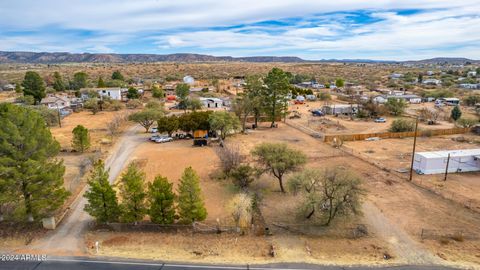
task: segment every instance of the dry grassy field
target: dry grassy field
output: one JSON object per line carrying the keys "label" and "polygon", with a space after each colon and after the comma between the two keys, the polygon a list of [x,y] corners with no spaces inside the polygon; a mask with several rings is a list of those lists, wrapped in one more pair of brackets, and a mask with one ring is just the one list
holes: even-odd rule
{"label": "dry grassy field", "polygon": [[[290,146],[304,151],[308,157],[308,167],[325,168],[340,165],[350,168],[356,172],[368,193],[366,200],[377,211],[364,213],[363,217],[349,221],[338,220],[330,232],[324,234],[321,230],[304,236],[274,225],[301,223],[296,217],[296,204],[299,198],[292,195],[280,194],[277,180],[266,174],[252,184],[252,189],[262,193],[260,207],[266,222],[271,228],[273,235],[268,237],[244,236],[226,234],[208,237],[203,235],[131,233],[113,233],[91,232],[87,240],[99,238],[103,239],[102,255],[157,258],[163,257],[175,260],[196,260],[204,262],[240,261],[247,257],[252,256],[251,260],[260,262],[303,261],[322,263],[388,263],[392,262],[417,264],[426,262],[417,256],[419,252],[429,254],[436,261],[466,265],[479,264],[480,236],[480,215],[418,188],[393,174],[379,169],[286,125],[280,124],[278,129],[262,127],[245,135],[237,135],[228,139],[228,143],[238,145],[249,161],[251,158],[248,154],[255,145],[262,142],[285,142]],[[193,148],[188,140],[158,145],[147,142],[140,147],[132,159],[146,159],[145,168],[149,181],[157,174],[163,174],[176,183],[185,166],[191,166],[199,172],[209,214],[208,223],[218,219],[228,220],[224,206],[233,193],[230,183],[211,179],[208,174],[218,166],[218,160],[212,146],[201,148]],[[423,239],[421,235],[422,229],[436,230],[440,235],[456,231],[465,231],[469,237],[464,239],[435,240]],[[354,224],[366,224],[369,234],[367,238],[351,239],[338,236],[337,232]],[[245,245],[258,246],[259,252],[248,251],[230,252],[241,248]],[[268,257],[266,247],[272,243],[277,251],[277,256],[273,258]],[[177,250],[174,255],[165,255],[167,247]],[[392,255],[392,259],[388,261],[382,260],[385,253]],[[168,246],[169,241],[178,241],[179,245]],[[154,239],[166,239],[166,244]]]}
{"label": "dry grassy field", "polygon": [[102,145],[102,140],[104,140],[103,144],[107,143],[112,139],[108,132],[107,126],[116,116],[124,118],[129,112],[129,110],[115,111],[101,111],[94,115],[89,111],[84,111],[79,112],[70,114],[70,115],[62,119],[62,127],[57,126],[50,129],[52,134],[60,144],[62,149],[68,150],[72,149],[71,145],[72,137],[73,137],[72,130],[78,125],[82,125],[89,130],[91,144],[90,151],[96,150],[100,150]]}
{"label": "dry grassy field", "polygon": [[266,74],[274,67],[279,67],[288,72],[306,74],[316,77],[319,82],[323,83],[327,83],[338,78],[344,78],[351,82],[368,84],[375,83],[379,84],[384,83],[388,80],[387,75],[393,72],[414,72],[420,70],[415,68],[409,68],[396,65],[368,64],[318,63],[262,63],[228,62],[190,63],[153,63],[109,64],[95,63],[48,65],[36,64],[38,65],[6,64],[0,65],[0,80],[4,80],[10,82],[14,82],[22,80],[26,70],[38,71],[43,77],[49,78],[57,70],[64,78],[72,78],[75,72],[83,71],[87,73],[92,80],[96,81],[99,76],[109,79],[113,71],[118,70],[128,78],[142,78],[146,80],[161,80],[167,77],[172,77],[181,78],[186,75],[190,75],[198,79],[210,80],[215,78],[220,79],[229,79],[236,76],[243,76],[253,74]]}

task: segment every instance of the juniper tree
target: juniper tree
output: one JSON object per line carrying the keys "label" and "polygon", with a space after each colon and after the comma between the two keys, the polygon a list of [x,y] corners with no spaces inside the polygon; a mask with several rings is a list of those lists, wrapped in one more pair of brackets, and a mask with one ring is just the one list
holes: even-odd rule
{"label": "juniper tree", "polygon": [[451,118],[455,121],[456,121],[461,118],[462,113],[458,105],[454,107],[451,112]]}
{"label": "juniper tree", "polygon": [[105,167],[104,162],[101,160],[96,163],[88,180],[89,190],[84,195],[88,202],[83,209],[100,223],[119,221],[118,220],[120,213],[120,209],[115,191],[109,181],[109,174]]}
{"label": "juniper tree", "polygon": [[175,219],[175,210],[174,203],[175,195],[172,190],[173,184],[168,182],[167,177],[157,176],[152,183],[149,184],[148,189],[149,215],[152,222],[160,224],[172,224]]}
{"label": "juniper tree", "polygon": [[106,86],[106,84],[103,79],[102,76],[100,76],[97,83],[97,87],[100,88],[105,88]]}
{"label": "juniper tree", "polygon": [[59,72],[54,72],[54,79],[53,88],[57,91],[64,91],[65,89],[65,84]]}
{"label": "juniper tree", "polygon": [[195,171],[190,167],[189,167],[184,170],[178,188],[178,209],[180,218],[182,222],[187,223],[192,223],[196,221],[200,221],[204,220],[207,216],[207,211],[204,205],[203,197],[201,193],[199,182],[199,177]]}
{"label": "juniper tree", "polygon": [[26,217],[30,221],[50,215],[62,205],[69,194],[63,187],[63,177],[65,170],[63,162],[55,158],[59,151],[60,145],[52,136],[40,114],[29,108],[3,103],[0,107],[0,189],[2,189],[2,196],[3,203],[13,203],[17,216]]}
{"label": "juniper tree", "polygon": [[127,222],[136,222],[141,221],[144,217],[147,211],[145,203],[146,196],[144,184],[145,180],[145,174],[138,167],[137,163],[131,163],[128,167],[126,172],[122,176],[120,182],[120,192],[122,200],[121,206],[122,212],[122,221]]}
{"label": "juniper tree", "polygon": [[72,142],[72,147],[77,151],[82,153],[90,147],[90,141],[89,130],[83,126],[81,125],[77,125],[72,131],[73,135]]}

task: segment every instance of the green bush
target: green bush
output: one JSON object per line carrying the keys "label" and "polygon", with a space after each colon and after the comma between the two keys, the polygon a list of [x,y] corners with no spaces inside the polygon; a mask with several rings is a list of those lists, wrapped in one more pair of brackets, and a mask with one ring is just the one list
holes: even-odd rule
{"label": "green bush", "polygon": [[393,121],[389,130],[391,132],[405,132],[414,131],[415,127],[415,122],[411,120],[401,119],[397,119]]}
{"label": "green bush", "polygon": [[472,118],[462,118],[458,119],[457,122],[456,122],[458,126],[465,128],[473,127],[478,121],[476,119]]}

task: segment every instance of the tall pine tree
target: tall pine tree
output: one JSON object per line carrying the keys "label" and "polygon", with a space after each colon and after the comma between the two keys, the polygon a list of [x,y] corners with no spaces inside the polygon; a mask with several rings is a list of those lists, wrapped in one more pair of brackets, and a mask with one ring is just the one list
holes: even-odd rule
{"label": "tall pine tree", "polygon": [[83,209],[98,221],[97,222],[103,223],[108,222],[117,222],[120,215],[120,209],[115,191],[109,181],[109,174],[105,167],[104,163],[100,160],[95,165],[89,178],[88,183],[90,188],[84,195],[88,202]]}
{"label": "tall pine tree", "polygon": [[147,211],[145,202],[146,196],[144,185],[145,179],[145,175],[138,167],[137,163],[131,163],[128,167],[126,172],[122,175],[120,188],[122,201],[121,207],[122,211],[122,221],[127,222],[136,222],[141,221],[144,217]]}
{"label": "tall pine tree", "polygon": [[203,196],[202,197],[199,181],[199,177],[195,171],[190,167],[189,167],[184,170],[178,188],[178,208],[179,214],[181,221],[185,223],[190,224],[196,221],[203,221],[207,216],[207,211],[204,205]]}
{"label": "tall pine tree", "polygon": [[39,103],[46,95],[45,89],[45,85],[44,81],[37,72],[31,71],[27,71],[25,75],[24,79],[22,83],[23,88],[24,96],[33,96],[36,103]]}
{"label": "tall pine tree", "polygon": [[63,204],[69,193],[63,188],[63,177],[65,170],[63,163],[55,158],[59,151],[60,147],[58,143],[52,136],[42,116],[29,108],[3,103],[0,107],[0,190],[2,190],[2,198],[3,204],[10,202],[15,209],[16,216],[25,217],[30,221],[51,215]]}
{"label": "tall pine tree", "polygon": [[89,130],[83,126],[81,125],[77,125],[72,131],[73,135],[72,142],[72,147],[77,151],[82,153],[90,147],[90,141]]}
{"label": "tall pine tree", "polygon": [[285,115],[288,108],[288,95],[290,91],[289,86],[290,86],[289,81],[287,76],[283,70],[278,68],[273,68],[266,77],[264,81],[267,87],[263,88],[262,95],[262,104],[265,112],[271,121],[271,127],[274,127],[276,119]]}
{"label": "tall pine tree", "polygon": [[172,224],[175,219],[175,210],[174,203],[175,195],[172,190],[173,184],[168,182],[167,177],[157,176],[152,183],[149,184],[148,191],[148,201],[150,206],[149,211],[149,215],[152,222],[160,224]]}

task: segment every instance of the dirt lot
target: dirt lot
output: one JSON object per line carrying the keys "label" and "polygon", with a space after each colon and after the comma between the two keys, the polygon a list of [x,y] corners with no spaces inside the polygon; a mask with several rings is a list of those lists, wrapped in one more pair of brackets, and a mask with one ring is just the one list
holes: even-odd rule
{"label": "dirt lot", "polygon": [[[480,172],[473,172],[469,173],[451,173],[448,177],[448,181],[444,181],[444,174],[430,175],[414,175],[414,181],[419,184],[441,194],[447,198],[454,200],[480,211],[480,198],[477,193],[480,192]],[[344,146],[349,152],[353,151],[367,159],[377,162],[388,168],[400,171],[406,171],[410,168],[413,138],[404,138],[402,139],[388,139],[377,141],[363,141],[345,142]],[[430,151],[464,149],[480,148],[480,139],[478,136],[465,134],[466,135],[457,135],[433,137],[423,137],[417,138],[417,152]],[[460,137],[461,142],[457,141]]]}
{"label": "dirt lot", "polygon": [[[94,255],[94,241],[100,241],[99,255],[134,258],[154,259],[172,261],[189,261],[205,263],[236,263],[240,264],[251,263],[297,262],[331,264],[382,264],[387,262],[382,260],[384,249],[376,246],[377,242],[369,238],[358,240],[336,239],[285,234],[273,237],[229,234],[211,234],[169,233],[126,233],[96,232],[87,234],[86,241],[90,251]],[[273,258],[269,255],[270,243],[276,247],[277,255]]]}
{"label": "dirt lot", "polygon": [[[291,119],[291,122],[303,125],[322,133],[329,134],[358,133],[368,133],[387,132],[392,122],[396,119],[402,118],[405,119],[412,119],[408,117],[400,117],[386,116],[387,120],[386,123],[376,123],[371,119],[355,119],[351,120],[349,116],[339,116],[337,117],[329,115],[322,117],[318,117],[312,116],[308,110],[319,109],[326,104],[324,101],[315,101],[302,104],[290,106],[290,111],[296,110],[301,113],[301,119]],[[439,120],[436,125],[430,125],[420,122],[419,125],[419,129],[427,130],[432,129],[442,129],[453,128],[454,124],[448,121],[443,120]],[[422,104],[413,104],[409,105],[409,112],[414,113],[423,106],[429,107],[431,103],[426,103]],[[328,104],[345,104],[340,101],[329,101]]]}
{"label": "dirt lot", "polygon": [[140,160],[147,177],[147,181],[153,181],[155,176],[160,175],[167,177],[174,185],[175,190],[184,169],[190,166],[198,173],[201,179],[201,186],[204,197],[208,215],[206,222],[211,223],[216,222],[217,217],[223,223],[231,223],[231,219],[224,207],[232,195],[234,191],[230,183],[225,183],[214,180],[210,177],[211,173],[218,169],[219,163],[218,157],[213,147],[194,147],[191,140],[182,140],[160,144],[149,141],[145,134],[145,143],[138,147],[131,158],[131,160]]}
{"label": "dirt lot", "polygon": [[124,116],[130,111],[126,110],[121,111],[106,111],[98,112],[95,116],[89,111],[83,111],[76,113],[74,113],[62,119],[62,127],[52,127],[51,130],[52,134],[59,143],[63,149],[71,150],[72,130],[78,125],[82,125],[89,129],[90,134],[91,146],[90,150],[100,149],[102,143],[102,139],[110,140],[107,129],[107,124],[112,121],[113,118],[117,116]]}
{"label": "dirt lot", "polygon": [[[369,194],[368,198],[392,224],[407,233],[414,241],[421,241],[420,234],[422,229],[437,229],[440,234],[455,230],[462,230],[478,239],[459,242],[439,247],[428,242],[422,247],[428,250],[437,257],[444,256],[451,248],[457,251],[450,253],[455,255],[450,255],[449,260],[470,261],[480,263],[480,259],[475,255],[479,253],[480,215],[452,204],[448,201],[417,188],[392,174],[381,170],[361,160],[347,155],[343,155],[331,147],[294,129],[281,125],[279,129],[256,131],[239,139],[246,149],[250,149],[252,145],[265,141],[283,141],[306,152],[310,159],[309,166],[323,168],[340,164],[350,167],[362,177]],[[278,187],[272,179],[266,188],[273,196],[265,196],[262,210],[267,220],[278,220],[279,216],[293,216],[290,208],[291,202],[278,193]],[[390,243],[387,247],[396,246]],[[276,214],[278,210],[283,214]],[[408,261],[411,258],[402,258]],[[415,259],[414,253],[411,259]],[[375,232],[379,234],[383,232]]]}
{"label": "dirt lot", "polygon": [[[265,239],[276,247],[278,254],[275,260],[284,261],[312,260],[318,263],[323,262],[348,263],[354,261],[358,263],[384,263],[389,262],[417,264],[438,262],[468,266],[480,264],[479,252],[480,242],[480,215],[458,206],[431,193],[418,188],[393,174],[379,169],[359,159],[352,157],[293,128],[280,124],[278,129],[261,128],[251,132],[247,135],[237,135],[228,141],[239,144],[244,153],[248,153],[254,145],[267,141],[287,142],[290,146],[303,150],[309,157],[308,166],[323,168],[339,165],[350,167],[363,179],[364,188],[368,191],[367,200],[374,210],[364,217],[351,222],[366,224],[370,237],[354,240],[329,236],[303,236],[287,232],[272,225],[273,236]],[[202,189],[206,197],[206,201],[210,222],[217,217],[227,218],[220,207],[231,195],[228,183],[217,182],[208,178],[209,172],[216,167],[215,162],[218,162],[211,147],[193,149],[188,141],[157,145],[147,142],[140,147],[132,158],[142,159],[149,158],[145,166],[148,179],[159,173],[169,177],[171,181],[176,181],[185,166],[193,166],[202,177]],[[198,259],[205,262],[236,259],[228,255],[230,244],[218,245],[219,238],[224,243],[231,243],[237,236],[214,236],[206,238],[202,235],[194,235],[194,243],[206,243],[205,247],[216,247],[205,249],[198,255],[192,255],[194,249],[186,247],[186,236],[158,234],[159,240],[149,234],[93,232],[88,239],[105,239],[107,246],[101,250],[103,255],[123,255],[131,257],[172,258],[164,252],[165,248],[160,239],[177,239],[179,246],[170,245],[168,250],[179,249],[177,259]],[[271,176],[262,176],[260,180],[254,182],[253,188],[261,191],[263,199],[260,206],[267,224],[299,222],[295,219],[295,209],[296,197],[279,193],[278,183]],[[422,240],[421,233],[423,229],[435,230],[439,236],[460,230],[470,237],[461,240],[451,240],[446,244],[440,244],[439,240]],[[239,256],[253,256],[255,260],[272,260],[264,257],[265,237],[255,237],[250,240],[259,244],[259,252],[242,251]],[[125,244],[108,245],[110,240],[115,242],[117,237],[127,237],[122,240]],[[381,258],[385,252],[393,256],[393,260],[385,261]],[[339,221],[334,225],[339,227],[352,225]],[[240,237],[239,242],[250,239]],[[429,256],[419,256],[420,252]],[[148,249],[142,251],[142,245]]]}

